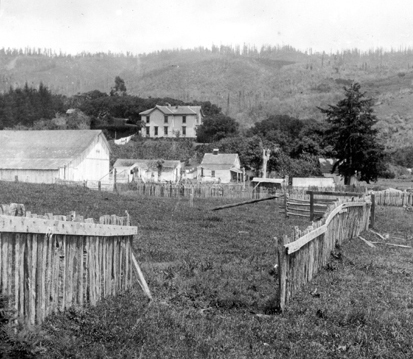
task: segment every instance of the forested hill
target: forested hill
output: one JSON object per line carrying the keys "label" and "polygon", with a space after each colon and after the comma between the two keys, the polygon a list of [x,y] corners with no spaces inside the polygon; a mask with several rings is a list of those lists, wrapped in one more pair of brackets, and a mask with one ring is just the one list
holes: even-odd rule
{"label": "forested hill", "polygon": [[380,120],[379,126],[383,129],[384,136],[389,136],[400,145],[408,139],[413,139],[413,79],[413,49],[386,52],[381,49],[364,53],[354,50],[334,54],[301,52],[289,47],[264,47],[259,49],[249,46],[240,47],[222,46],[213,48],[199,48],[188,50],[172,50],[140,55],[124,54],[91,54],[85,53],[74,56],[53,53],[49,50],[31,49],[18,50],[0,49],[0,91],[6,91],[11,87],[23,87],[26,82],[31,86],[36,86],[41,82],[53,92],[68,95],[98,90],[108,93],[116,76],[124,78],[128,94],[143,97],[169,97],[185,101],[210,101],[220,106],[225,113],[247,126],[264,119],[269,115],[283,114],[302,119],[309,118],[322,118],[317,106],[324,107],[335,103],[342,95],[342,88],[353,80],[359,82],[364,90],[375,99],[375,110]]}

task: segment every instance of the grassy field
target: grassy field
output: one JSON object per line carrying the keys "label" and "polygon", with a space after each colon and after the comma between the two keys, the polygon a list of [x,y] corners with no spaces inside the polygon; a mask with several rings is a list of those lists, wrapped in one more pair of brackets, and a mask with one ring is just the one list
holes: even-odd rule
{"label": "grassy field", "polygon": [[[19,333],[15,341],[36,352],[35,356],[43,358],[410,358],[413,354],[413,249],[378,244],[373,249],[357,238],[337,249],[328,266],[294,298],[284,313],[279,313],[276,306],[277,282],[273,266],[277,262],[273,237],[291,233],[293,226],[305,227],[307,222],[285,219],[273,201],[259,203],[211,212],[211,208],[229,201],[195,199],[193,208],[189,207],[188,199],[152,198],[139,198],[130,193],[120,195],[48,185],[27,185],[2,182],[0,186],[0,203],[23,202],[32,213],[66,214],[73,210],[84,216],[97,218],[104,214],[123,215],[125,210],[132,216],[132,223],[140,228],[134,244],[135,251],[155,300],[149,303],[138,285],[127,293],[103,301],[93,308],[76,309],[49,317],[42,327]],[[389,235],[387,242],[413,246],[413,214],[398,208],[377,208],[376,231]],[[369,232],[364,234],[364,238],[376,241],[380,239]]]}

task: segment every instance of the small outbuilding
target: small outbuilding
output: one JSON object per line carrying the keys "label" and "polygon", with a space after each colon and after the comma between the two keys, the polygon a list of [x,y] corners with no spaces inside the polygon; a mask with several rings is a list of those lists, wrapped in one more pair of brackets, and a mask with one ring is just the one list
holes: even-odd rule
{"label": "small outbuilding", "polygon": [[181,179],[182,161],[177,160],[147,159],[118,159],[113,166],[116,171],[116,183],[142,182],[177,182]]}
{"label": "small outbuilding", "polygon": [[270,178],[266,178],[254,177],[251,182],[254,187],[254,188],[261,187],[259,188],[264,188],[270,193],[274,193],[278,190],[281,190],[284,185],[285,187],[285,179]]}
{"label": "small outbuilding", "polygon": [[240,160],[238,154],[220,154],[218,149],[214,149],[212,153],[205,153],[202,161],[198,168],[198,179],[203,182],[217,182],[221,183],[238,182],[243,182],[244,174],[240,167]]}
{"label": "small outbuilding", "polygon": [[110,146],[101,130],[46,130],[42,131],[0,131],[0,180],[7,181],[17,181],[36,183],[54,183],[59,180],[78,181],[98,180],[109,173],[109,166]]}

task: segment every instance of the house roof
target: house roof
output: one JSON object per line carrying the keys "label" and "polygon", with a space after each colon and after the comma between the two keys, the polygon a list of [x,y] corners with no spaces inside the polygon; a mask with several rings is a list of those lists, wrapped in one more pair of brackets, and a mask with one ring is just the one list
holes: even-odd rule
{"label": "house roof", "polygon": [[[113,166],[116,168],[123,167],[130,167],[134,166],[146,169],[148,169],[151,164],[155,163],[160,160],[158,159],[117,159]],[[181,163],[181,161],[177,160],[162,160],[162,167],[165,168],[174,168],[178,167]]]}
{"label": "house roof", "polygon": [[201,163],[201,165],[211,164],[222,165],[234,165],[234,163],[238,157],[238,154],[221,154],[205,153],[203,159]]}
{"label": "house roof", "polygon": [[101,130],[45,130],[43,131],[0,131],[0,169],[39,169],[50,170],[57,169],[66,165],[83,153],[97,136],[102,136],[109,149],[110,147]]}
{"label": "house roof", "polygon": [[139,113],[139,115],[148,115],[157,109],[166,115],[195,115],[202,114],[201,107],[202,106],[161,106],[157,105],[153,108]]}
{"label": "house roof", "polygon": [[319,158],[319,162],[321,170],[322,173],[331,174],[332,172],[333,166],[336,161],[335,159],[327,158]]}

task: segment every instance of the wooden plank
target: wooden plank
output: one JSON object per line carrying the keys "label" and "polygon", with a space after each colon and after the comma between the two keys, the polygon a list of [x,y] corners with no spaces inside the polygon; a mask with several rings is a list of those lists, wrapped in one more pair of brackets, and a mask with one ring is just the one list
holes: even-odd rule
{"label": "wooden plank", "polygon": [[343,192],[325,191],[311,191],[309,190],[304,193],[311,195],[311,194],[318,195],[338,196],[355,197],[353,196],[360,197],[362,196],[366,193],[348,192]]}
{"label": "wooden plank", "polygon": [[65,235],[61,237],[62,242],[61,247],[62,253],[61,251],[61,256],[60,260],[61,268],[58,274],[62,273],[62,278],[60,283],[62,283],[61,287],[62,299],[60,308],[63,312],[66,308],[67,294],[68,282],[68,278],[67,274],[68,270],[68,247],[67,249],[68,241],[68,236]]}
{"label": "wooden plank", "polygon": [[19,236],[20,240],[20,246],[19,251],[20,249],[19,258],[19,284],[18,282],[19,288],[19,315],[24,316],[25,307],[24,302],[25,304],[25,267],[24,262],[26,247],[26,239],[27,235],[21,235]]}
{"label": "wooden plank", "polygon": [[288,255],[293,253],[297,251],[302,247],[308,243],[315,238],[316,238],[327,231],[327,225],[323,225],[308,233],[297,240],[286,245],[285,244],[286,252]]}
{"label": "wooden plank", "polygon": [[270,200],[283,197],[280,195],[276,195],[278,196],[272,196],[265,198],[260,199],[256,199],[248,201],[241,202],[227,205],[216,207],[210,210],[214,211],[228,208],[235,207],[243,205],[250,204],[258,202]]}
{"label": "wooden plank", "polygon": [[59,278],[60,256],[60,250],[59,246],[60,242],[59,236],[53,236],[52,239],[52,276],[51,289],[52,303],[52,307],[51,311],[53,312],[57,311],[59,302]]}
{"label": "wooden plank", "polygon": [[20,234],[16,234],[14,240],[15,244],[14,253],[15,258],[14,263],[14,270],[13,268],[14,274],[14,309],[18,312],[16,313],[22,314],[21,312],[20,299],[20,273],[21,247],[21,236]]}
{"label": "wooden plank", "polygon": [[135,257],[133,253],[131,253],[131,258],[135,269],[138,275],[138,282],[141,287],[150,300],[152,300],[153,299],[150,291],[146,281],[141,270]]}
{"label": "wooden plank", "polygon": [[91,223],[85,223],[69,221],[60,221],[47,219],[35,218],[19,217],[0,215],[0,232],[42,234],[48,233],[68,235],[81,235],[85,236],[90,235],[106,236],[127,235],[132,235],[137,234],[137,226],[106,225]]}
{"label": "wooden plank", "polygon": [[[294,202],[289,200],[287,203],[288,206],[306,207],[310,207],[310,202],[304,203],[299,202],[295,203]],[[326,208],[329,206],[326,204],[322,204],[314,203],[314,207],[319,207]]]}
{"label": "wooden plank", "polygon": [[7,271],[9,258],[9,242],[8,238],[9,234],[7,233],[1,233],[2,237],[1,258],[2,260],[0,264],[2,268],[1,271],[2,276],[1,278],[1,282],[2,294],[7,295],[5,296],[10,295],[8,281],[8,275]]}
{"label": "wooden plank", "polygon": [[29,314],[28,318],[30,324],[34,325],[36,322],[36,304],[37,290],[36,286],[37,264],[37,247],[38,243],[36,234],[33,234],[31,240],[31,252],[30,269],[29,296]]}
{"label": "wooden plank", "polygon": [[[3,270],[3,260],[1,260],[0,263],[0,294],[4,294],[3,289],[4,291],[3,284],[2,276]],[[2,245],[3,241],[2,236],[4,236],[4,234],[0,232],[0,259],[4,258],[3,257],[3,249]],[[0,213],[2,211],[1,207],[0,209]]]}
{"label": "wooden plank", "polygon": [[43,320],[44,316],[45,287],[45,265],[44,246],[45,236],[38,235],[37,238],[38,245],[37,246],[37,260],[36,291],[37,295],[36,300],[36,324],[41,324]]}
{"label": "wooden plank", "polygon": [[77,291],[77,304],[81,306],[83,306],[84,300],[84,250],[84,237],[80,236],[82,237],[78,237],[77,242],[77,254],[78,268],[79,274],[78,272]]}
{"label": "wooden plank", "polygon": [[45,317],[51,313],[51,305],[52,287],[52,283],[53,261],[53,235],[46,235],[45,240],[46,251],[47,257],[46,261],[45,294],[45,301],[44,303],[45,309],[44,311]]}

